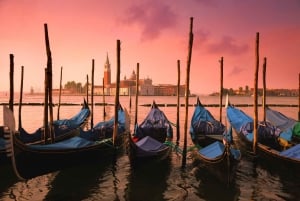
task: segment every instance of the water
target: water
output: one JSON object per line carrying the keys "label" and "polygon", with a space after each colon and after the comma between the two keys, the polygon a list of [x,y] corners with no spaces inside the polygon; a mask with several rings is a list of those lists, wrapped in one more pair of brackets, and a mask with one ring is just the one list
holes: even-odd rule
{"label": "water", "polygon": [[[144,201],[177,200],[229,200],[300,200],[300,194],[299,190],[300,184],[299,179],[293,177],[272,167],[267,164],[256,164],[251,156],[244,153],[240,162],[234,184],[229,187],[208,176],[206,172],[200,171],[192,165],[191,158],[187,157],[187,165],[185,169],[181,169],[182,156],[173,153],[170,160],[160,164],[149,164],[136,168],[131,167],[126,153],[122,153],[112,160],[95,165],[80,165],[45,175],[26,181],[20,181],[15,177],[10,165],[0,165],[0,200],[117,200]],[[22,124],[30,133],[43,124],[43,106],[23,106],[22,111]],[[151,104],[154,99],[158,104],[176,104],[177,97],[154,97],[139,97],[139,105]],[[266,102],[270,104],[298,104],[298,97],[269,97]],[[60,118],[69,118],[80,110],[80,106],[61,106],[60,113]],[[135,97],[131,98],[133,108],[129,109],[129,96],[120,98],[121,104],[129,110],[133,124],[135,114]],[[185,108],[180,107],[180,146],[183,145],[184,136]],[[276,109],[297,120],[298,108],[292,107],[276,107]],[[171,122],[176,123],[176,107],[160,107],[165,113]],[[94,110],[94,123],[103,120],[103,106],[95,105]],[[84,100],[82,96],[63,96],[61,102],[69,103],[80,103]],[[231,97],[231,102],[235,104],[253,103],[252,97]],[[218,104],[220,97],[200,96],[202,104]],[[140,123],[149,112],[150,107],[138,106],[138,123]],[[43,97],[39,95],[33,96],[24,95],[23,102],[43,102]],[[219,114],[219,107],[207,107],[218,120]],[[109,119],[114,113],[114,106],[107,106],[106,111]],[[245,112],[252,115],[254,111],[252,107],[241,107]],[[8,102],[8,96],[2,95],[0,99],[0,103]],[[190,121],[194,108],[189,106],[188,121]],[[106,103],[114,103],[114,97],[106,97]],[[102,97],[94,97],[94,103],[102,102]],[[191,97],[188,103],[195,104],[197,98]],[[16,105],[14,111],[18,122],[18,109]],[[223,109],[223,122],[226,122],[225,109]],[[188,147],[193,145],[188,134]],[[185,103],[184,96],[180,100],[181,104]],[[54,97],[54,102],[58,103],[58,97]],[[58,108],[54,107],[54,118]],[[0,115],[2,115],[2,107],[0,107]],[[0,126],[4,120],[0,118]],[[263,114],[260,107],[259,115]],[[176,141],[176,131],[173,137]],[[17,96],[14,101],[18,102]]]}

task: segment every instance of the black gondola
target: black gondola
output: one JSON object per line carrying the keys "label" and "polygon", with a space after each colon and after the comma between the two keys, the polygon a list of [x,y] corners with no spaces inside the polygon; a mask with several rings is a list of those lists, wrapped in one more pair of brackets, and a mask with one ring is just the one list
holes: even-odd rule
{"label": "black gondola", "polygon": [[[63,140],[78,134],[78,128],[83,128],[86,124],[90,115],[90,109],[88,106],[87,101],[86,103],[85,99],[82,107],[79,112],[72,117],[68,119],[64,119],[58,120],[53,121],[54,135],[54,141],[58,142],[59,141]],[[48,142],[50,142],[50,136],[43,140],[44,128],[42,127],[38,128],[35,132],[31,133],[29,133],[25,130],[26,129],[22,127],[15,133],[17,138],[21,141],[26,144],[38,144]],[[5,143],[4,134],[4,126],[0,127],[0,163],[8,161],[6,155]]]}
{"label": "black gondola", "polygon": [[[293,168],[300,169],[300,144],[291,142],[292,143],[284,144],[281,142],[285,141],[284,136],[286,136],[286,133],[270,123],[266,121],[262,121],[258,123],[257,134],[257,143],[256,150],[258,158],[262,160],[267,161],[277,166],[285,166],[285,169]],[[247,151],[252,151],[253,149],[254,134],[253,131],[254,130],[253,123],[253,118],[246,114],[241,110],[234,107],[228,101],[226,108],[227,118],[239,137],[241,146]],[[297,174],[297,171],[294,173]]]}
{"label": "black gondola", "polygon": [[173,135],[173,129],[171,124],[166,116],[163,111],[160,110],[154,100],[150,111],[144,120],[141,124],[135,126],[133,135],[129,134],[128,136],[129,140],[128,147],[129,157],[132,162],[136,162],[139,160],[152,160],[154,159],[159,161],[167,158],[172,150],[171,146]]}
{"label": "black gondola", "polygon": [[[77,128],[78,135],[72,137],[61,141],[49,144],[25,144],[15,135],[14,128],[14,117],[12,112],[5,105],[3,109],[4,115],[4,123],[8,128],[6,133],[8,136],[8,142],[7,151],[12,159],[12,165],[17,176],[22,179],[29,179],[44,174],[62,169],[80,163],[80,164],[89,163],[94,163],[104,158],[109,157],[122,147],[124,143],[125,134],[128,128],[129,121],[127,111],[120,107],[118,113],[118,129],[120,132],[116,137],[116,139],[113,144],[112,135],[114,122],[112,119],[104,123],[98,124],[90,131],[84,132]],[[95,137],[91,137],[94,133]]]}
{"label": "black gondola", "polygon": [[241,157],[240,151],[232,147],[231,127],[228,134],[225,127],[221,122],[217,121],[207,109],[203,106],[197,97],[197,104],[194,111],[191,121],[190,130],[190,134],[195,146],[195,147],[191,155],[193,160],[194,164],[201,168],[206,170],[216,177],[216,178],[225,183],[229,184],[233,182],[237,167]]}
{"label": "black gondola", "polygon": [[[284,139],[288,142],[293,141],[297,141],[299,144],[300,140],[300,122],[292,118],[287,116],[280,112],[272,109],[268,107],[266,107],[266,119],[281,130],[284,131],[285,135]],[[281,135],[282,137],[284,136],[282,135]]]}

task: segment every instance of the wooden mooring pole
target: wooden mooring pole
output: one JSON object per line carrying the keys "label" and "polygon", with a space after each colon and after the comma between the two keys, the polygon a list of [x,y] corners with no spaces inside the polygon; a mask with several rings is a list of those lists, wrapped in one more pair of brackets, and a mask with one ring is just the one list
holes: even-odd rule
{"label": "wooden mooring pole", "polygon": [[176,143],[177,147],[179,145],[180,135],[180,60],[177,60],[177,76],[178,74],[177,81],[177,108],[176,125],[176,132],[177,136]]}
{"label": "wooden mooring pole", "polygon": [[300,72],[298,78],[299,76],[298,81],[299,79],[298,83],[299,81],[298,92],[298,121],[300,121]]}
{"label": "wooden mooring pole", "polygon": [[19,106],[19,121],[18,126],[19,130],[18,128],[19,132],[22,127],[22,116],[21,112],[22,106],[23,90],[23,86],[24,70],[24,66],[21,66],[21,80],[20,91]]}
{"label": "wooden mooring pole", "polygon": [[135,104],[135,112],[134,127],[134,132],[135,134],[135,130],[137,123],[138,108],[138,104],[139,88],[139,80],[138,82],[139,78],[139,63],[137,63],[136,70],[136,89]]}
{"label": "wooden mooring pole", "polygon": [[49,91],[48,84],[48,72],[47,68],[45,68],[45,72],[44,89],[44,123],[43,121],[44,127],[44,133],[43,140],[45,145],[47,142],[47,140],[49,136],[49,132],[48,115],[48,97],[49,99],[48,93],[49,95],[48,89]]}
{"label": "wooden mooring pole", "polygon": [[8,55],[10,56],[10,77],[9,75],[10,81],[10,89],[9,104],[9,108],[12,112],[14,111],[13,107],[14,103],[14,55],[12,54]]}
{"label": "wooden mooring pole", "polygon": [[263,115],[263,121],[266,121],[266,66],[267,60],[265,56],[263,66],[263,94],[262,99],[263,97],[262,101]]}
{"label": "wooden mooring pole", "polygon": [[223,92],[223,57],[221,57],[220,64],[220,95],[219,99],[220,103],[220,112],[219,110],[220,114],[219,114],[220,116],[219,121],[222,122],[222,108]]}
{"label": "wooden mooring pole", "polygon": [[184,140],[183,151],[182,156],[183,154],[182,161],[182,167],[183,169],[186,165],[187,146],[187,133],[188,115],[189,97],[189,88],[190,72],[191,58],[192,54],[193,38],[193,17],[191,17],[190,20],[190,27],[189,40],[188,57],[187,62],[186,77],[186,81],[185,100],[185,114],[184,133]]}
{"label": "wooden mooring pole", "polygon": [[46,47],[47,59],[47,69],[48,77],[47,75],[48,85],[48,93],[49,99],[48,97],[49,103],[50,123],[49,130],[51,138],[51,143],[55,142],[54,141],[54,137],[53,120],[53,108],[52,91],[52,59],[50,47],[49,37],[48,33],[48,29],[47,24],[44,24],[45,38]]}
{"label": "wooden mooring pole", "polygon": [[93,58],[92,61],[92,71],[91,75],[92,73],[91,77],[92,76],[91,80],[92,78],[91,85],[92,85],[91,88],[91,129],[93,128],[94,122],[93,118],[94,116],[94,69],[95,63]]}
{"label": "wooden mooring pole", "polygon": [[60,81],[59,96],[58,104],[57,113],[57,120],[61,119],[60,118],[60,112],[61,98],[62,84],[62,73],[63,67],[61,67],[60,76]]}
{"label": "wooden mooring pole", "polygon": [[87,73],[86,78],[86,100],[88,107],[89,105],[89,78]]}
{"label": "wooden mooring pole", "polygon": [[258,82],[259,62],[259,34],[257,31],[256,38],[256,44],[255,53],[256,59],[255,66],[254,83],[254,121],[253,136],[254,134],[253,143],[253,150],[254,154],[256,154],[257,140],[257,136],[258,118],[258,108],[257,104]]}
{"label": "wooden mooring pole", "polygon": [[104,121],[106,116],[105,103],[105,97],[104,82],[104,77],[102,80],[102,91],[103,105],[103,119]]}
{"label": "wooden mooring pole", "polygon": [[117,40],[117,62],[116,79],[116,86],[115,103],[115,108],[114,123],[113,140],[113,145],[115,145],[116,138],[118,134],[118,110],[120,105],[119,104],[119,95],[120,77],[120,50],[121,52],[120,44],[120,40]]}

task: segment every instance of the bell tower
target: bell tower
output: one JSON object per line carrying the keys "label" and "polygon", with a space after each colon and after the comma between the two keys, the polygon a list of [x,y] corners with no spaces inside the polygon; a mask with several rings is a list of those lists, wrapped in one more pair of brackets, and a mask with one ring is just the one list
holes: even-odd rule
{"label": "bell tower", "polygon": [[104,67],[104,87],[106,87],[110,85],[111,83],[111,70],[108,56],[108,52],[107,55],[106,61]]}

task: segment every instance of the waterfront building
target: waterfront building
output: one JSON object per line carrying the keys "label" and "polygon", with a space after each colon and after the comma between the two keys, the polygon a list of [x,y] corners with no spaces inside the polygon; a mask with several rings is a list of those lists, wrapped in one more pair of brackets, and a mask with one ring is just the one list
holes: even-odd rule
{"label": "waterfront building", "polygon": [[[138,91],[139,95],[144,96],[176,96],[177,94],[177,85],[167,84],[165,84],[153,85],[152,80],[151,78],[147,78],[143,79],[139,79],[139,86]],[[104,65],[104,71],[103,84],[102,86],[98,85],[94,85],[94,95],[103,95],[103,91],[105,95],[114,95],[116,92],[116,83],[112,83],[111,80],[111,68],[108,55],[107,55],[105,64]],[[134,70],[133,70],[132,74],[127,79],[125,75],[124,80],[120,80],[120,85],[119,94],[122,96],[136,95],[136,74]],[[180,88],[180,95],[183,96],[185,95],[185,85],[181,85]],[[88,88],[90,94],[91,91],[91,85],[89,82],[89,90]]]}

